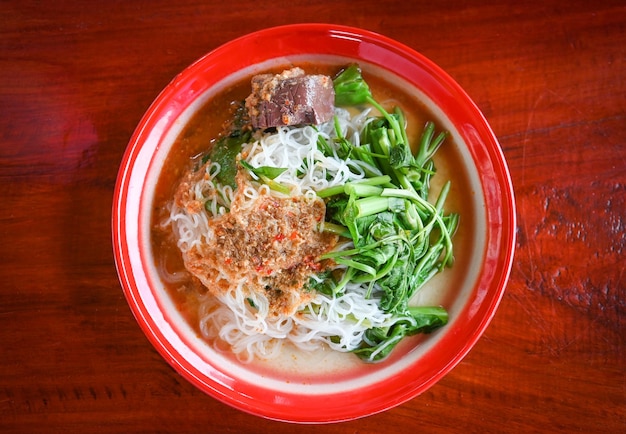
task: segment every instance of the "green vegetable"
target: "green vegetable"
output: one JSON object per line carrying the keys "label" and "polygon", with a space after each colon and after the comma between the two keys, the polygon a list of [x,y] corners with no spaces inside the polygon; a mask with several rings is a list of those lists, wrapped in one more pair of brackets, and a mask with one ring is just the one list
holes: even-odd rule
{"label": "green vegetable", "polygon": [[335,102],[337,106],[352,105],[356,105],[368,103],[375,107],[390,124],[394,140],[403,143],[408,146],[409,144],[405,129],[401,123],[404,119],[403,116],[396,114],[396,117],[388,113],[373,97],[369,87],[363,78],[360,68],[357,64],[351,64],[347,68],[340,72],[333,82],[335,93]]}
{"label": "green vegetable", "polygon": [[260,180],[267,185],[273,190],[285,194],[290,194],[290,188],[273,180],[288,169],[284,168],[278,168],[267,166],[254,167],[244,160],[241,160],[240,163],[242,166],[259,177]]}
{"label": "green vegetable", "polygon": [[412,307],[408,302],[418,290],[439,271],[453,263],[453,247],[451,239],[460,219],[457,214],[445,214],[443,208],[450,189],[450,182],[445,183],[434,204],[429,202],[430,180],[435,172],[433,156],[445,140],[447,133],[435,134],[435,125],[431,122],[426,124],[414,155],[406,133],[404,113],[396,107],[391,114],[375,101],[357,65],[350,65],[335,78],[334,83],[337,105],[352,105],[371,104],[381,115],[369,123],[361,135],[361,146],[355,147],[339,135],[338,147],[343,155],[366,162],[375,169],[362,181],[320,191],[318,195],[327,201],[326,226],[331,224],[335,233],[349,233],[354,245],[353,249],[326,253],[322,258],[334,260],[347,267],[343,277],[330,283],[317,283],[335,294],[341,293],[349,281],[368,284],[371,293],[375,288],[382,293],[380,308],[393,315],[392,326],[367,330],[363,345],[354,352],[364,360],[377,361],[385,358],[402,338],[412,334],[429,332],[448,323],[448,315],[443,307]]}
{"label": "green vegetable", "polygon": [[365,333],[365,337],[361,346],[353,352],[359,356],[359,357],[367,361],[372,362],[380,361],[387,357],[400,341],[406,336],[414,335],[420,333],[429,333],[446,324],[448,320],[448,315],[445,309],[438,307],[409,307],[406,315],[397,317],[395,321],[392,325],[385,327],[377,327],[368,329]]}
{"label": "green vegetable", "polygon": [[235,177],[237,171],[236,158],[240,151],[242,144],[246,143],[248,139],[243,135],[233,137],[229,136],[220,137],[214,144],[209,153],[205,157],[202,162],[205,163],[209,160],[220,164],[220,170],[216,177],[217,181],[224,185],[229,185],[234,188],[236,187]]}
{"label": "green vegetable", "polygon": [[240,163],[247,169],[251,172],[260,177],[264,177],[264,178],[272,180],[274,179],[287,170],[286,168],[278,168],[270,166],[266,166],[254,167],[244,160],[243,159]]}
{"label": "green vegetable", "polygon": [[350,64],[347,68],[341,71],[335,78],[333,82],[335,93],[335,104],[339,106],[353,106],[366,103],[372,98],[372,94],[368,85],[363,78],[358,64]]}
{"label": "green vegetable", "polygon": [[252,133],[249,129],[245,128],[247,122],[245,108],[241,103],[236,109],[234,119],[228,133],[219,137],[215,142],[208,153],[202,158],[202,164],[205,164],[208,160],[220,164],[220,170],[215,179],[220,183],[236,188],[236,183],[235,178],[237,171],[236,157],[240,153],[242,146],[250,140]]}

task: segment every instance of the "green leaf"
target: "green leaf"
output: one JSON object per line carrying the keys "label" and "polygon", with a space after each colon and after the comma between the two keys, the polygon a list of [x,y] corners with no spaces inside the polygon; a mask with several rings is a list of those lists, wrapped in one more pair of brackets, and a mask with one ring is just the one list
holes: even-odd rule
{"label": "green leaf", "polygon": [[363,80],[360,68],[357,64],[351,64],[337,75],[333,81],[335,93],[335,104],[338,106],[350,106],[362,104],[368,101],[368,98],[371,97],[371,92],[367,83]]}
{"label": "green leaf", "polygon": [[202,160],[203,164],[210,160],[220,165],[220,170],[216,177],[216,181],[224,185],[228,185],[234,188],[236,187],[235,177],[237,172],[237,167],[236,160],[237,156],[241,151],[242,145],[248,142],[251,136],[250,133],[243,133],[234,135],[220,137],[213,145],[210,151]]}
{"label": "green leaf", "polygon": [[240,163],[246,169],[258,176],[259,180],[268,186],[272,190],[279,192],[286,195],[289,195],[291,191],[288,186],[281,184],[273,180],[288,169],[284,168],[277,168],[269,166],[265,166],[255,167],[251,165],[245,160],[241,160]]}
{"label": "green leaf", "polygon": [[251,172],[260,177],[264,177],[272,180],[274,179],[287,170],[287,168],[278,168],[270,166],[266,166],[254,167],[244,160],[241,160],[240,163],[242,166]]}
{"label": "green leaf", "polygon": [[429,307],[409,307],[405,315],[396,317],[395,321],[392,325],[385,327],[378,327],[369,329],[365,332],[365,336],[362,345],[353,352],[362,359],[369,362],[378,362],[386,358],[404,337],[414,335],[420,333],[430,333],[443,326],[448,323],[448,313],[444,308],[428,306]]}

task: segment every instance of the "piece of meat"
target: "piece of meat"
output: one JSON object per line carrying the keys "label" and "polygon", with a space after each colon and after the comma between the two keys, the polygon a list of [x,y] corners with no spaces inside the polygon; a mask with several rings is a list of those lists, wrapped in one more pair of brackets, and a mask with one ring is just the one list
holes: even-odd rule
{"label": "piece of meat", "polygon": [[293,125],[317,125],[331,120],[334,113],[334,100],[335,96],[332,80],[329,76],[321,75],[308,75],[300,68],[293,68],[278,74],[263,74],[254,76],[251,81],[252,92],[246,99],[246,106],[253,127],[263,129],[273,127]]}

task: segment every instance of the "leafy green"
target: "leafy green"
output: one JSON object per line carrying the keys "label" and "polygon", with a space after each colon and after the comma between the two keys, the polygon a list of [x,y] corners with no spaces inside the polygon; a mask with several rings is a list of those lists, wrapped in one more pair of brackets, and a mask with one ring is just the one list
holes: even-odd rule
{"label": "leafy green", "polygon": [[272,180],[274,179],[287,170],[286,168],[278,168],[270,166],[264,166],[254,167],[244,160],[243,159],[240,163],[247,169],[251,172],[260,177],[263,177]]}
{"label": "leafy green", "polygon": [[236,183],[235,178],[237,171],[236,159],[241,150],[243,144],[247,143],[252,136],[252,131],[246,127],[247,120],[245,108],[242,103],[236,107],[233,120],[228,132],[220,136],[215,142],[208,153],[203,157],[202,162],[204,165],[208,160],[220,164],[220,170],[216,177],[216,181],[223,185],[228,185],[236,189]]}
{"label": "leafy green", "polygon": [[333,81],[335,93],[335,104],[339,106],[353,106],[366,103],[372,96],[370,89],[368,85],[363,78],[358,64],[351,64],[338,74]]}
{"label": "leafy green", "polygon": [[404,337],[414,335],[420,333],[429,333],[448,323],[448,313],[443,307],[409,307],[405,315],[396,317],[394,322],[390,326],[369,328],[366,332],[363,341],[360,347],[353,352],[365,361],[374,362],[382,360],[388,356],[391,352]]}
{"label": "leafy green", "polygon": [[235,177],[237,172],[236,156],[240,153],[242,144],[246,143],[248,139],[242,134],[237,136],[224,136],[219,138],[214,144],[210,152],[203,158],[203,163],[209,160],[220,164],[220,170],[215,179],[223,185],[229,185],[234,188],[236,187]]}
{"label": "leafy green", "polygon": [[[408,140],[403,112],[397,107],[390,113],[375,100],[357,65],[353,64],[341,72],[334,80],[336,105],[354,105],[371,104],[381,115],[368,123],[361,135],[360,146],[352,145],[340,135],[337,127],[339,154],[364,161],[373,168],[364,180],[322,190],[317,194],[327,201],[326,225],[332,225],[335,233],[349,233],[354,245],[352,249],[326,253],[322,259],[332,259],[346,267],[345,275],[337,281],[317,284],[331,289],[333,294],[342,293],[348,281],[369,284],[370,294],[375,290],[380,294],[380,309],[392,314],[392,324],[386,327],[368,329],[362,346],[354,352],[367,361],[383,360],[404,336],[429,332],[448,323],[448,315],[443,307],[412,307],[408,302],[418,290],[437,273],[454,262],[452,238],[460,220],[458,214],[445,214],[443,208],[450,189],[450,182],[445,183],[433,205],[429,200],[431,177],[436,173],[432,158],[447,136],[445,132],[435,135],[435,125],[431,121],[426,124],[414,155]],[[321,143],[321,148],[326,149],[327,144]]]}
{"label": "leafy green", "polygon": [[241,165],[255,175],[272,190],[285,194],[290,194],[290,188],[273,180],[288,169],[284,168],[277,168],[270,166],[266,166],[254,167],[244,160],[240,160]]}

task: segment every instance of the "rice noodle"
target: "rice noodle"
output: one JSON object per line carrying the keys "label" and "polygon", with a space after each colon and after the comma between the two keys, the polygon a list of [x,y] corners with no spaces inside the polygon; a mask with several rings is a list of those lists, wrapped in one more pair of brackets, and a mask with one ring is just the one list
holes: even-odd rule
{"label": "rice noodle", "polygon": [[[350,283],[342,294],[334,298],[320,293],[301,304],[294,315],[269,316],[269,301],[264,295],[248,290],[245,279],[233,282],[223,273],[218,273],[214,283],[229,288],[219,296],[204,295],[199,306],[200,330],[204,337],[211,340],[218,338],[227,343],[235,354],[245,363],[259,357],[265,359],[276,357],[287,342],[307,352],[326,346],[344,352],[353,350],[362,342],[364,332],[371,327],[384,326],[390,321],[390,316],[379,309],[377,297],[366,298],[368,287]],[[282,127],[272,134],[265,134],[243,146],[241,154],[252,167],[269,166],[287,169],[274,180],[290,188],[292,196],[303,196],[313,200],[316,191],[363,178],[368,168],[359,161],[324,155],[318,149],[318,140],[320,136],[331,142],[336,136],[334,123],[330,122],[317,127]],[[209,219],[227,213],[236,197],[232,188],[214,183],[214,179],[221,168],[215,163],[207,165],[196,183],[190,186],[189,196],[203,204],[200,210],[191,210],[174,202],[164,225],[171,225],[179,248],[183,253],[210,241],[213,235],[209,226]],[[336,109],[342,136],[348,138],[353,144],[358,145],[359,135],[366,122],[368,109],[353,116],[346,110]],[[253,202],[263,195],[276,194],[263,184],[254,183],[245,187],[242,196],[247,201]],[[347,243],[337,248],[349,248],[351,244]]]}

